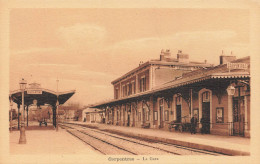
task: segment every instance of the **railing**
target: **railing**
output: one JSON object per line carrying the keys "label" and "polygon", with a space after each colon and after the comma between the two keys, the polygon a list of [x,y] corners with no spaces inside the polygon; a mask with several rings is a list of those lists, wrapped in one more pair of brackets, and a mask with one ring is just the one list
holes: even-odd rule
{"label": "railing", "polygon": [[[211,123],[209,124],[216,125],[227,125],[228,129],[228,135],[230,136],[234,136],[235,135],[234,132],[234,122],[228,122],[224,123]],[[244,135],[245,129],[247,128],[245,128],[248,124],[248,122],[242,122],[242,126],[244,127],[239,127],[238,132],[239,130],[239,135]],[[239,126],[241,126],[240,124]]]}

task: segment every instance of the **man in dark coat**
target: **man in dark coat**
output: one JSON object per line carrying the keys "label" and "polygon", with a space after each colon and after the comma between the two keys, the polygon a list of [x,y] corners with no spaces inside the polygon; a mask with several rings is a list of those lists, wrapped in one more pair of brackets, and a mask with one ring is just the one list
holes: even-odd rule
{"label": "man in dark coat", "polygon": [[204,117],[202,117],[200,121],[200,122],[202,126],[201,130],[201,134],[205,134],[206,132],[206,121]]}
{"label": "man in dark coat", "polygon": [[197,120],[197,115],[194,115],[191,119],[191,134],[196,134]]}

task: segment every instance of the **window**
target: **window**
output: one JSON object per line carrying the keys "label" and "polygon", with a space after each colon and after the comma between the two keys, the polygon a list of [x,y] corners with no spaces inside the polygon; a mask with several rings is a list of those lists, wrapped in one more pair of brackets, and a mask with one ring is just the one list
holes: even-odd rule
{"label": "window", "polygon": [[125,91],[126,87],[124,84],[122,87],[122,95],[123,97],[126,96],[126,89]]}
{"label": "window", "polygon": [[140,122],[141,120],[141,112],[139,112],[139,118],[138,116]]}
{"label": "window", "polygon": [[135,86],[135,81],[132,81],[131,85],[132,87],[132,94],[135,94],[136,93],[135,89],[136,91]]}
{"label": "window", "polygon": [[132,84],[131,82],[128,86],[128,95],[131,95],[132,93]]}
{"label": "window", "polygon": [[224,108],[223,107],[219,107],[217,108],[216,109],[216,122],[219,123],[223,123],[224,121],[224,115],[223,117],[224,113]]}
{"label": "window", "polygon": [[123,96],[127,96],[127,87],[126,85],[124,91],[125,95]]}
{"label": "window", "polygon": [[117,109],[117,122],[119,119],[119,111]]}
{"label": "window", "polygon": [[167,106],[170,110],[171,106],[171,100],[168,100],[167,102]]}
{"label": "window", "polygon": [[165,121],[169,121],[169,111],[167,109],[165,112]]}
{"label": "window", "polygon": [[159,102],[160,107],[163,106],[163,99],[160,99]]}
{"label": "window", "polygon": [[154,121],[157,121],[158,119],[158,112],[156,111],[154,111]]}
{"label": "window", "polygon": [[146,111],[146,120],[149,121],[149,113],[150,115],[149,111]]}
{"label": "window", "polygon": [[146,91],[146,77],[144,76],[145,77],[141,77],[140,82],[140,92],[142,92]]}
{"label": "window", "polygon": [[128,86],[127,84],[127,86],[125,85],[122,86],[123,97],[127,96],[128,92],[127,94]]}
{"label": "window", "polygon": [[126,86],[126,96],[130,95],[129,94],[129,83],[127,83]]}
{"label": "window", "polygon": [[210,96],[208,91],[207,91],[202,94],[203,102],[209,102],[210,100]]}
{"label": "window", "polygon": [[117,87],[115,90],[115,99],[118,99],[119,97],[119,89]]}
{"label": "window", "polygon": [[179,97],[176,97],[176,105],[181,105],[181,96],[177,96]]}

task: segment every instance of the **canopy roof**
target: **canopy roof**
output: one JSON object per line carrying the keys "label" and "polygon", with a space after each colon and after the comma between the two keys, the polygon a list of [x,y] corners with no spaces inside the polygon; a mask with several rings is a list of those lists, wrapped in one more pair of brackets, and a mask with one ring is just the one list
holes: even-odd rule
{"label": "canopy roof", "polygon": [[[48,104],[54,106],[56,105],[58,99],[59,104],[64,104],[74,93],[75,95],[75,90],[63,92],[56,92],[51,90],[45,89],[40,87],[40,85],[36,83],[29,84],[30,87],[25,89],[24,96],[24,104],[27,106],[34,104],[34,100],[37,104],[37,106]],[[11,100],[19,105],[22,104],[22,91],[20,90],[10,91],[9,97]]]}

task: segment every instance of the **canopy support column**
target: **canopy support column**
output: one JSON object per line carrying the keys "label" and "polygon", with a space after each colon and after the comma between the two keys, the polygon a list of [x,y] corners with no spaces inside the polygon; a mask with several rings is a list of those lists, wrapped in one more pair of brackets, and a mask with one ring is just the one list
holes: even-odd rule
{"label": "canopy support column", "polygon": [[18,130],[20,130],[20,104],[18,104]]}
{"label": "canopy support column", "polygon": [[56,129],[56,105],[52,105],[53,109],[53,125]]}
{"label": "canopy support column", "polygon": [[28,105],[26,106],[27,114],[27,128],[28,126]]}

